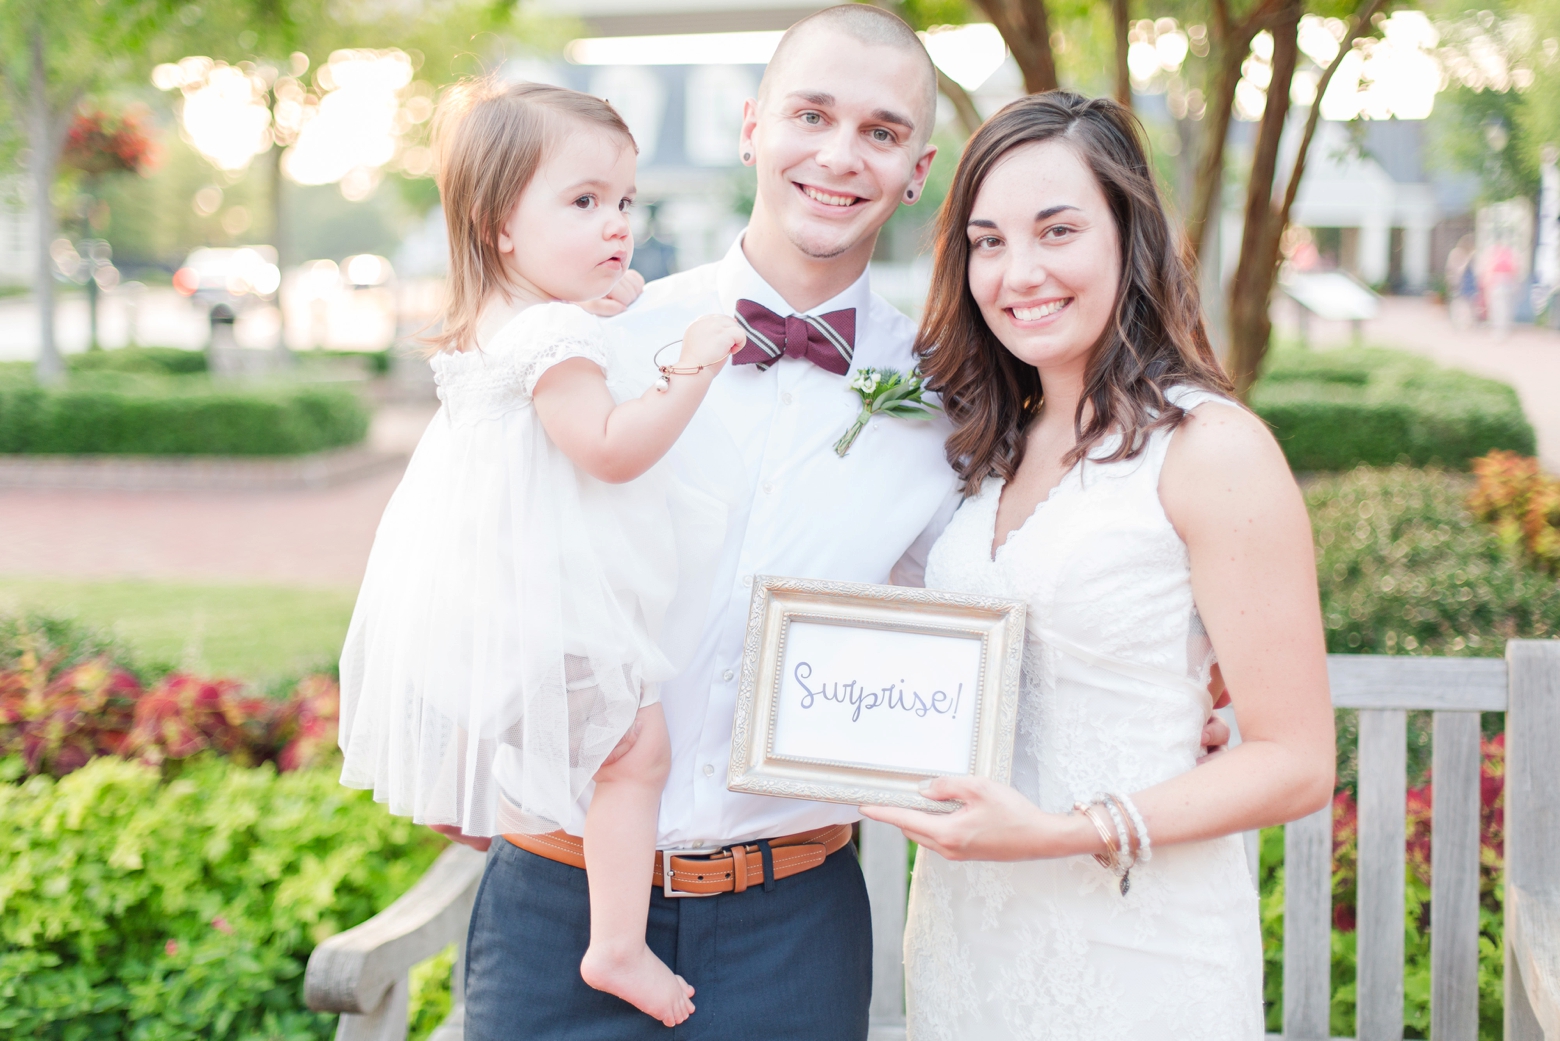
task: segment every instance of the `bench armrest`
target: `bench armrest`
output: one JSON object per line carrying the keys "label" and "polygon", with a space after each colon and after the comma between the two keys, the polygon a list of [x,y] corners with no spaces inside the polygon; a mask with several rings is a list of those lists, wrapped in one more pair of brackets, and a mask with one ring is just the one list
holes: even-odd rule
{"label": "bench armrest", "polygon": [[411,967],[454,943],[463,943],[485,863],[485,855],[460,844],[451,844],[411,889],[372,919],[319,943],[309,958],[304,985],[305,1001],[310,1010],[365,1015],[378,1008],[390,986],[406,977]]}
{"label": "bench armrest", "polygon": [[1510,942],[1529,1003],[1547,1041],[1560,1041],[1560,892],[1531,890],[1508,885],[1506,898],[1512,904],[1514,929]]}

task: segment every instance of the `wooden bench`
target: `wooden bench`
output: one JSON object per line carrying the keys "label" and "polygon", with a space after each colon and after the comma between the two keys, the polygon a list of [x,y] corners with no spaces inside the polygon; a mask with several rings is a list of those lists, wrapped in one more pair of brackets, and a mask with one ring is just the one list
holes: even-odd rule
{"label": "wooden bench", "polygon": [[[1329,670],[1335,707],[1358,710],[1357,1038],[1361,1041],[1399,1041],[1403,1030],[1406,712],[1434,711],[1432,760],[1435,808],[1432,850],[1431,1037],[1438,1041],[1475,1041],[1477,1030],[1480,713],[1505,711],[1505,1038],[1509,1041],[1560,1041],[1560,641],[1512,641],[1503,660],[1330,655]],[[460,1041],[463,1011],[461,987],[466,926],[483,867],[483,855],[452,845],[410,892],[371,920],[323,942],[310,957],[304,989],[309,1008],[340,1013],[337,1041],[404,1041],[409,968],[452,944],[457,945],[452,1013],[435,1035],[436,1041]],[[1332,823],[1330,807],[1285,827],[1284,1040],[1317,1041],[1329,1037]],[[898,830],[866,821],[862,831],[862,862],[872,906],[874,947],[873,1041],[904,1037],[902,938],[905,916],[907,846]]]}

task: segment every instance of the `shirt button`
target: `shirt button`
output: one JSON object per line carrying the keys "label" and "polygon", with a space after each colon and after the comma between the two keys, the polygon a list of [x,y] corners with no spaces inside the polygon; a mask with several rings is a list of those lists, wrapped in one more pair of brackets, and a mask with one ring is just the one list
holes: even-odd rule
{"label": "shirt button", "polygon": [[753,582],[753,577],[750,573],[746,575],[743,575],[741,580],[744,585],[751,586]]}
{"label": "shirt button", "polygon": [[773,489],[773,485],[769,482],[765,482],[762,486],[762,491],[766,494],[772,493]]}
{"label": "shirt button", "polygon": [[792,393],[788,391],[781,393],[781,400],[782,404],[788,405],[792,404],[794,399]]}
{"label": "shirt button", "polygon": [[711,764],[705,764],[703,767],[703,772],[706,777],[713,775],[714,771],[714,766]]}
{"label": "shirt button", "polygon": [[692,848],[698,849],[703,847],[704,843],[703,840],[692,842]]}
{"label": "shirt button", "polygon": [[734,671],[729,669],[722,672],[722,679],[729,682],[734,678]]}

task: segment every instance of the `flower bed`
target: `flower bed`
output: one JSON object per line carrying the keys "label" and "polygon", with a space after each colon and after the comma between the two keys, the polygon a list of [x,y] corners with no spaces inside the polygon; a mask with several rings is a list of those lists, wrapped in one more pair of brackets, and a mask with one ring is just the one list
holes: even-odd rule
{"label": "flower bed", "polygon": [[1441,367],[1416,355],[1383,349],[1356,349],[1318,352],[1290,349],[1274,351],[1249,397],[1252,408],[1271,425],[1293,469],[1300,472],[1345,471],[1357,465],[1434,464],[1457,470],[1467,469],[1470,460],[1497,448],[1532,455],[1535,449],[1535,433],[1523,414],[1515,391],[1504,383]]}

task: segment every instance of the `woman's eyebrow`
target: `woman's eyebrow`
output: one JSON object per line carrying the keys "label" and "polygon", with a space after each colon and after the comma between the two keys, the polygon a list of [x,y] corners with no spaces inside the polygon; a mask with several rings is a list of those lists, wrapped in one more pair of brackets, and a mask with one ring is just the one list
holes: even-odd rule
{"label": "woman's eyebrow", "polygon": [[1051,207],[1042,210],[1036,214],[1035,221],[1040,222],[1048,219],[1057,214],[1067,210],[1079,210],[1079,207],[1069,204],[1063,204]]}
{"label": "woman's eyebrow", "polygon": [[972,219],[968,221],[967,227],[976,227],[994,229],[997,227],[996,222],[988,219]]}

